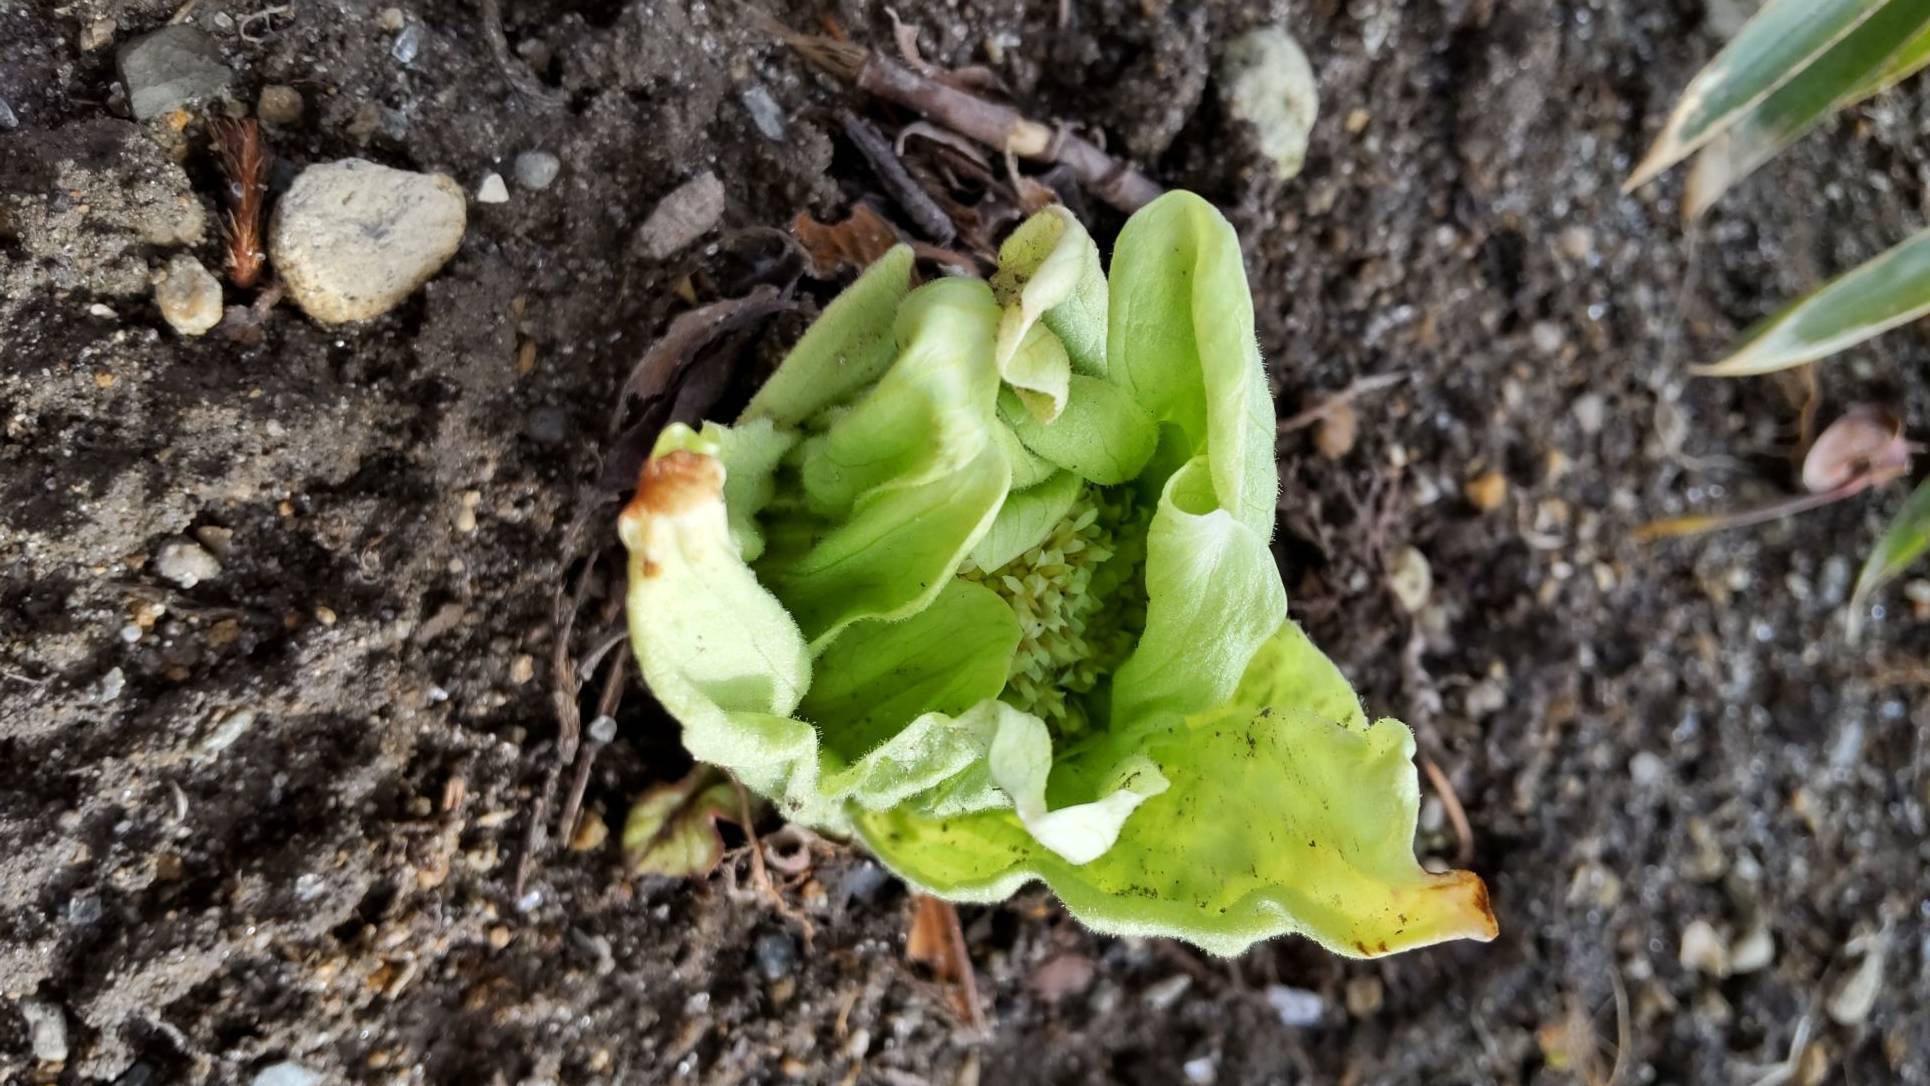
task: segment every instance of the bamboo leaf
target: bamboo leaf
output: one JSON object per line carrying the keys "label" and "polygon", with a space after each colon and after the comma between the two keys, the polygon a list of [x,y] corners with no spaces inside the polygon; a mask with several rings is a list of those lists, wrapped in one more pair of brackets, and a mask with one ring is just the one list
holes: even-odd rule
{"label": "bamboo leaf", "polygon": [[[1685,188],[1684,213],[1689,219],[1700,215],[1727,190],[1836,111],[1905,76],[1930,59],[1930,3],[1892,0],[1773,92],[1741,115],[1699,152]],[[1907,46],[1924,46],[1925,55],[1894,66],[1892,62]]]}
{"label": "bamboo leaf", "polygon": [[1702,376],[1747,376],[1776,371],[1819,359],[1930,313],[1930,230],[1925,230],[1827,284],[1757,325],[1728,357],[1694,371]]}
{"label": "bamboo leaf", "polygon": [[1930,549],[1930,480],[1926,480],[1913,492],[1868,557],[1861,571],[1851,601],[1850,623],[1852,637],[1856,633],[1870,597],[1878,589],[1893,579]]}
{"label": "bamboo leaf", "polygon": [[[1624,191],[1632,191],[1721,134],[1743,114],[1795,76],[1886,5],[1886,0],[1771,0],[1688,85],[1660,136],[1625,184]],[[1921,0],[1887,0],[1897,6],[1921,8]]]}

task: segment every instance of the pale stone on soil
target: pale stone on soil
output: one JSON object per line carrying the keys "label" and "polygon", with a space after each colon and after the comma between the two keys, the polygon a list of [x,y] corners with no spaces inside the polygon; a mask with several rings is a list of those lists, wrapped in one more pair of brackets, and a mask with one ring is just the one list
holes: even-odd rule
{"label": "pale stone on soil", "polygon": [[1220,58],[1219,73],[1221,96],[1229,114],[1252,125],[1258,149],[1271,161],[1276,178],[1287,181],[1300,173],[1318,111],[1318,93],[1314,72],[1303,50],[1285,30],[1275,25],[1254,30],[1231,42]]}
{"label": "pale stone on soil", "polygon": [[707,171],[682,185],[661,200],[638,230],[634,243],[645,257],[652,260],[662,260],[682,249],[710,230],[722,215],[725,204],[725,190],[715,174]]}
{"label": "pale stone on soil", "polygon": [[351,159],[309,167],[300,174],[277,205],[269,233],[269,255],[295,301],[314,319],[327,324],[367,320],[387,312],[439,271],[460,246],[466,220],[466,200],[460,187],[447,176],[398,170],[360,159]]}
{"label": "pale stone on soil", "polygon": [[192,255],[179,254],[171,258],[156,280],[153,296],[163,317],[174,330],[184,336],[198,337],[219,324],[223,315],[223,300],[221,287],[217,279]]}

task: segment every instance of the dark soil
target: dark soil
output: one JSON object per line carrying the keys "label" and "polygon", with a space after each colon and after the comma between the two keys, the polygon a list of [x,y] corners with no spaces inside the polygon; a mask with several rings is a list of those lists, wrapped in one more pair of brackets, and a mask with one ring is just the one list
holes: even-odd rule
{"label": "dark soil", "polygon": [[[555,764],[550,605],[618,382],[688,299],[676,287],[705,249],[652,263],[631,242],[656,200],[706,169],[726,186],[725,230],[841,216],[876,183],[843,137],[832,106],[895,117],[811,70],[727,4],[511,0],[503,14],[511,50],[539,58],[549,107],[511,90],[465,0],[398,0],[421,46],[402,64],[372,2],[304,4],[235,25],[267,7],[205,0],[188,15],[223,41],[245,100],[267,82],[300,87],[308,114],[271,138],[290,165],[355,155],[477,183],[529,147],[561,156],[556,186],[477,205],[456,260],[402,308],[366,326],[327,330],[279,307],[258,346],[174,336],[128,269],[169,255],[111,222],[50,257],[0,228],[0,1082],[240,1082],[285,1059],[345,1082],[1603,1083],[1625,1030],[1622,1083],[1930,1082],[1924,731],[1930,724],[1930,626],[1896,594],[1859,646],[1844,641],[1845,593],[1896,492],[1764,529],[1644,548],[1630,531],[1649,517],[1753,502],[1788,488],[1797,402],[1782,383],[1689,381],[1684,372],[1776,303],[1920,228],[1930,203],[1930,83],[1911,83],[1795,148],[1685,236],[1670,182],[1625,198],[1617,186],[1685,82],[1721,43],[1698,0],[1308,0],[1302,3],[1112,3],[976,0],[901,9],[935,62],[989,65],[1032,115],[1081,125],[1159,179],[1215,199],[1240,228],[1283,415],[1372,373],[1408,379],[1358,401],[1360,442],[1333,462],[1301,431],[1284,438],[1281,555],[1299,615],[1378,708],[1406,716],[1465,807],[1502,936],[1356,964],[1290,939],[1220,962],[1176,944],[1091,937],[1039,893],[962,913],[991,1028],[975,1037],[902,951],[908,896],[854,852],[828,854],[785,892],[816,927],[808,947],[735,861],[709,883],[627,884],[614,845],[541,853],[519,901],[514,883],[533,801]],[[21,121],[0,140],[9,185],[52,187],[30,164],[74,160],[136,219],[153,142],[178,145],[210,223],[220,204],[198,137],[116,130],[112,45],[81,51],[87,29],[111,17],[118,41],[167,22],[175,0],[0,4],[0,93]],[[1211,61],[1233,34],[1284,19],[1318,69],[1323,113],[1302,177],[1278,184],[1213,98]],[[1825,416],[1872,399],[1930,426],[1930,338],[1905,330],[1818,369]],[[588,805],[614,827],[632,794],[686,767],[667,722],[633,695],[590,784]],[[1774,961],[1722,980],[1679,963],[1682,934],[1700,919],[1733,939],[1766,925]],[[151,568],[163,542],[207,528],[231,531],[221,574],[184,591]],[[885,6],[824,1],[777,11],[789,25],[891,48]],[[1873,943],[1885,957],[1873,1012],[1845,1026],[1824,1009]],[[1433,602],[1411,618],[1386,587],[1391,562],[1411,545],[1432,565]],[[1276,983],[1320,993],[1321,1024],[1285,1026],[1264,995]],[[28,1006],[67,1022],[65,1066],[32,1058]],[[1463,481],[1494,468],[1509,482],[1498,510],[1465,500]],[[1431,803],[1419,850],[1449,857],[1456,837]],[[768,95],[783,112],[784,140],[761,135],[747,104]],[[1799,1035],[1812,1041],[1787,1079],[1763,1078]]]}

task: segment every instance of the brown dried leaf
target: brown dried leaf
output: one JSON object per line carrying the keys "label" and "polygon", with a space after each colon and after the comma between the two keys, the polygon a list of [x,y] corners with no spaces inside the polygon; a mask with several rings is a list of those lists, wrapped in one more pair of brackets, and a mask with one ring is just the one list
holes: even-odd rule
{"label": "brown dried leaf", "polygon": [[804,247],[812,264],[812,275],[819,279],[829,279],[837,276],[842,269],[862,270],[881,257],[901,240],[894,227],[867,203],[859,203],[844,221],[828,224],[819,222],[806,213],[800,213],[791,223],[791,231]]}

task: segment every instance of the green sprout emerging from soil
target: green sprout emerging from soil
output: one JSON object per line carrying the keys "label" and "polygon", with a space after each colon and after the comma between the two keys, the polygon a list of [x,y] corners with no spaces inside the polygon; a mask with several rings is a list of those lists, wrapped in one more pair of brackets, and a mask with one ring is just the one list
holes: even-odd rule
{"label": "green sprout emerging from soil", "polygon": [[[1368,721],[1352,688],[1293,621],[1269,545],[1275,514],[1274,416],[1235,232],[1208,203],[1175,192],[1137,212],[1122,231],[1108,277],[1088,233],[1061,207],[1037,213],[1005,243],[992,279],[944,278],[913,288],[913,255],[903,245],[882,257],[827,309],[732,425],[673,426],[660,436],[620,528],[630,555],[629,619],[640,669],[697,759],[726,769],[797,823],[860,839],[909,884],[953,902],[993,902],[1042,879],[1086,925],[1110,933],[1173,936],[1226,955],[1277,934],[1299,932],[1346,956],[1371,956],[1497,932],[1482,881],[1469,872],[1427,873],[1412,854],[1418,799],[1412,733],[1396,720]],[[644,810],[625,833],[647,839],[660,817]]]}

